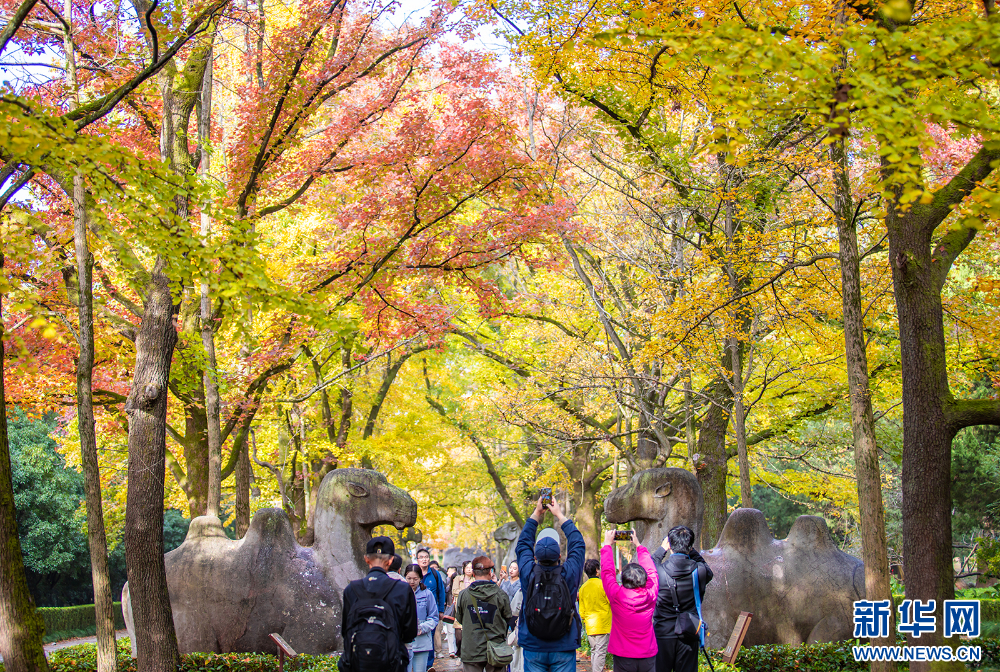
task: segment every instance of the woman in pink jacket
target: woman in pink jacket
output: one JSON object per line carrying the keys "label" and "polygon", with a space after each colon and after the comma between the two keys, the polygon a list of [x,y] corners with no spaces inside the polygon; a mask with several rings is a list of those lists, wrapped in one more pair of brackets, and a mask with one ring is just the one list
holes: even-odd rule
{"label": "woman in pink jacket", "polygon": [[601,550],[601,579],[611,607],[612,623],[608,652],[614,654],[614,672],[654,672],[657,652],[657,646],[652,623],[658,592],[658,576],[648,549],[640,545],[634,530],[631,538],[637,549],[636,562],[626,565],[621,574],[621,586],[616,580],[613,548],[614,530],[605,533],[604,544]]}

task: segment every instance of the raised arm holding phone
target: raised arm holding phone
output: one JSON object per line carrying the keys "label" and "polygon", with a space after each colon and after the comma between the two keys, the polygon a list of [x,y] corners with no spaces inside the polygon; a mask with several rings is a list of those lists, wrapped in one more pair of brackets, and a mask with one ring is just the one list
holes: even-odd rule
{"label": "raised arm holding phone", "polygon": [[[571,520],[566,517],[551,494],[551,489],[544,489],[537,500],[535,510],[526,522],[516,545],[516,552],[523,592],[522,612],[518,627],[518,643],[523,648],[525,672],[575,672],[575,653],[580,643],[582,627],[576,609],[576,596],[579,588],[585,555],[585,543],[582,535]],[[567,557],[562,564],[558,540],[547,537],[536,540],[537,527],[546,510],[552,513],[567,540]]]}

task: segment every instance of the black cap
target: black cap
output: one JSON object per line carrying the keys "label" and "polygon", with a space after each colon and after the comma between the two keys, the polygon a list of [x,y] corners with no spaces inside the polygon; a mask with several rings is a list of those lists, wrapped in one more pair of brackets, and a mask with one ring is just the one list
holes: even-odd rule
{"label": "black cap", "polygon": [[394,542],[389,538],[385,536],[379,536],[371,539],[367,542],[365,554],[370,555],[381,554],[390,556],[395,554]]}

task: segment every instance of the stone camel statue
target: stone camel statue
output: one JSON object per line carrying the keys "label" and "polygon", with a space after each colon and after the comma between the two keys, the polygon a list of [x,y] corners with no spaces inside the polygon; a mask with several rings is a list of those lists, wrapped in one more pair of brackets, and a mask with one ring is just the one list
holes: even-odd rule
{"label": "stone camel statue", "polygon": [[445,568],[453,566],[458,570],[458,574],[461,575],[462,565],[465,561],[470,561],[479,556],[489,556],[488,552],[482,549],[478,547],[449,547],[444,550],[443,554],[442,567]]}
{"label": "stone camel statue", "polygon": [[685,525],[693,531],[697,540],[700,536],[705,506],[700,486],[694,474],[681,468],[652,468],[636,473],[628,483],[612,491],[605,500],[604,515],[608,522],[615,524],[635,523],[634,528],[643,545],[652,551],[661,544],[668,531],[676,525]]}
{"label": "stone camel statue", "polygon": [[[258,510],[243,540],[229,540],[218,518],[207,516],[194,518],[183,545],[165,555],[167,582],[180,652],[277,652],[268,635],[277,631],[299,653],[324,654],[340,649],[342,591],[348,582],[368,572],[362,553],[375,525],[392,524],[400,530],[416,523],[417,506],[408,493],[390,484],[382,473],[360,469],[336,469],[325,476],[318,492],[315,516],[315,541],[312,547],[298,546],[286,513],[280,509]],[[122,596],[126,624],[134,642],[134,627],[127,583]]]}
{"label": "stone camel statue", "polygon": [[[710,632],[706,645],[723,649],[741,610],[755,614],[743,644],[796,644],[850,639],[853,634],[853,601],[865,598],[864,569],[862,561],[837,549],[823,518],[800,515],[784,540],[773,539],[762,512],[755,509],[738,509],[729,516],[716,547],[701,553],[715,574],[704,598],[703,613]],[[703,512],[703,498],[694,475],[674,468],[646,470],[635,475],[629,484],[611,492],[605,505],[605,515],[610,522],[642,521],[646,528],[639,538],[652,550],[673,526],[685,524],[698,535]],[[682,482],[696,487],[677,487]],[[669,502],[672,497],[686,501]]]}
{"label": "stone camel statue", "polygon": [[509,521],[496,529],[493,534],[494,540],[498,542],[502,550],[498,563],[506,566],[517,560],[515,551],[516,543],[521,531],[521,527],[519,527],[515,521]]}

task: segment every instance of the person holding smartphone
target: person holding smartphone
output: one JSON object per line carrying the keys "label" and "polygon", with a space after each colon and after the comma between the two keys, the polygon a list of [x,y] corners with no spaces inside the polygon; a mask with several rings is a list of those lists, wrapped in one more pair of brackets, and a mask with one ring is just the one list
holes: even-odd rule
{"label": "person holding smartphone", "polygon": [[706,588],[714,573],[694,547],[694,533],[687,526],[676,526],[669,531],[660,548],[656,549],[652,557],[657,570],[658,586],[658,595],[653,624],[658,648],[654,672],[696,672],[698,667],[698,657],[699,640],[696,632],[692,635],[689,625],[692,620],[689,615],[697,616],[692,573],[698,571],[699,596],[703,599]]}
{"label": "person holding smartphone", "polygon": [[[612,620],[608,650],[614,657],[614,672],[654,672],[658,647],[653,628],[653,616],[657,600],[659,585],[657,571],[648,549],[641,545],[634,531],[611,531],[605,533],[600,566],[601,580],[610,605]],[[612,543],[627,534],[636,549],[636,562],[627,564],[621,571],[621,585],[616,580],[616,571]]]}
{"label": "person holding smartphone", "polygon": [[[566,517],[551,494],[551,489],[547,488],[540,494],[534,511],[526,523],[516,544],[517,563],[520,569],[523,599],[518,626],[518,642],[523,651],[525,672],[576,672],[576,651],[580,643],[582,626],[576,608],[576,599],[585,557],[585,540],[573,522]],[[562,564],[558,540],[546,536],[535,542],[537,529],[545,511],[551,511],[567,539],[567,555]]]}

